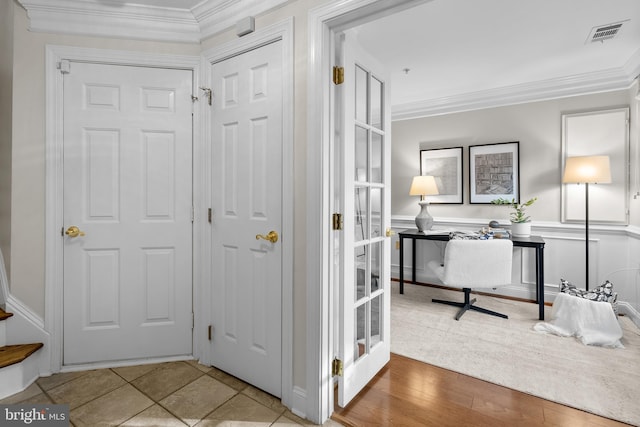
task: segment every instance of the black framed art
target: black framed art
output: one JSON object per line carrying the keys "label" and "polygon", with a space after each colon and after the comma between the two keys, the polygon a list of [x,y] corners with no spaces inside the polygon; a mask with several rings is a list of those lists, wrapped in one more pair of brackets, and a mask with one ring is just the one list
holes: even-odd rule
{"label": "black framed art", "polygon": [[469,146],[469,161],[470,203],[487,204],[498,198],[515,199],[519,204],[519,142],[501,143]]}
{"label": "black framed art", "polygon": [[420,150],[420,171],[421,175],[429,175],[434,176],[439,194],[427,196],[429,203],[452,204],[463,204],[463,147],[453,147],[451,148],[441,148]]}

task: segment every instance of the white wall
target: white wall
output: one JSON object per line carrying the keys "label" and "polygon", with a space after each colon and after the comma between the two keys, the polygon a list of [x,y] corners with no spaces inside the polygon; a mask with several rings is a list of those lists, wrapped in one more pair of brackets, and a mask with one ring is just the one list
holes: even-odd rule
{"label": "white wall", "polygon": [[[11,243],[10,252],[4,255],[12,274],[9,279],[12,296],[21,301],[38,316],[45,317],[44,249],[45,245],[45,102],[45,48],[46,44],[186,55],[196,55],[236,37],[233,29],[197,44],[151,42],[30,32],[26,10],[16,6],[13,32],[15,56],[13,71],[13,104],[6,107],[13,111],[13,147],[2,144],[0,155],[6,151],[12,158],[13,169],[11,187],[0,191],[0,200],[7,198],[13,217],[0,217],[0,234],[4,227],[11,236],[0,240]],[[306,193],[306,132],[307,16],[309,9],[328,1],[326,0],[302,0],[291,2],[275,11],[256,17],[256,30],[294,16],[295,87],[294,184],[295,213],[294,271],[293,372],[294,385],[304,390],[306,379]]]}
{"label": "white wall", "polygon": [[184,55],[199,55],[200,45],[133,41],[90,37],[68,36],[29,32],[26,11],[20,7],[15,7],[14,33],[13,104],[12,176],[11,197],[11,253],[5,256],[10,264],[10,292],[38,315],[44,317],[44,300],[45,188],[45,46],[49,44],[160,53],[172,53]]}
{"label": "white wall", "polygon": [[[629,90],[589,95],[395,122],[392,129],[393,142],[392,155],[392,213],[396,229],[413,227],[411,220],[418,212],[417,199],[407,195],[412,176],[419,174],[419,150],[423,149],[460,146],[464,146],[464,203],[460,205],[430,205],[429,209],[439,227],[477,229],[494,219],[508,225],[509,209],[501,206],[469,204],[468,145],[520,141],[520,188],[522,200],[538,196],[538,201],[527,209],[533,220],[533,234],[543,235],[547,243],[545,250],[545,277],[547,300],[554,293],[561,277],[580,285],[584,284],[584,226],[580,224],[564,224],[560,223],[561,141],[561,113],[594,110],[631,105],[632,117],[637,113],[637,104]],[[590,225],[590,274],[599,284],[606,279],[611,280],[620,298],[638,309],[639,268],[637,253],[639,234],[640,201],[629,195],[631,226],[603,226],[595,224]],[[525,251],[519,251],[514,266],[514,286],[502,293],[527,298],[536,297],[532,283],[533,258]],[[432,243],[424,243],[418,247],[418,280],[429,281],[434,279],[424,267],[427,259],[440,256],[440,247]],[[637,150],[638,123],[632,119],[631,145]],[[637,157],[632,154],[632,175],[638,171]],[[398,255],[396,249],[394,255],[394,270],[397,275]]]}
{"label": "white wall", "polygon": [[[10,247],[11,195],[11,179],[12,167],[11,163],[12,105],[13,89],[12,91],[13,69],[13,13],[14,5],[13,1],[0,2],[0,250],[8,261],[10,254]],[[3,301],[3,296],[0,292],[0,305]]]}
{"label": "white wall", "polygon": [[423,149],[460,146],[464,146],[464,205],[431,205],[429,209],[434,217],[490,218],[508,222],[509,208],[489,205],[469,205],[468,145],[520,141],[520,193],[522,199],[527,200],[532,197],[538,197],[538,201],[528,209],[534,221],[560,221],[561,143],[561,113],[594,110],[630,105],[628,91],[618,91],[604,94],[589,95],[460,113],[419,119],[398,121],[393,123],[392,182],[392,211],[394,215],[416,215],[417,200],[407,195],[412,175],[419,175],[419,150]]}
{"label": "white wall", "polygon": [[[310,9],[329,1],[323,0],[313,0],[309,1],[294,1],[270,13],[256,17],[256,30],[281,21],[290,17],[294,19],[294,125],[294,230],[293,315],[294,322],[293,327],[293,378],[294,386],[304,389],[306,382],[306,275],[306,253],[307,237],[306,212],[307,200],[306,196],[307,178],[306,164],[307,160],[306,144],[307,136],[306,120],[307,102],[307,14]],[[214,48],[236,37],[235,28],[215,37],[203,41],[202,50]]]}

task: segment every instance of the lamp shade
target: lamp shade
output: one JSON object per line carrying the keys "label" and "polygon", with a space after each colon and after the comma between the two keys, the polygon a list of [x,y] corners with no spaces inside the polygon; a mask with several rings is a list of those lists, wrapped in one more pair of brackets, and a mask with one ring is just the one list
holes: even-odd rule
{"label": "lamp shade", "polygon": [[578,156],[576,157],[568,157],[566,160],[563,179],[563,183],[612,183],[609,156]]}
{"label": "lamp shade", "polygon": [[435,179],[433,176],[415,176],[412,181],[410,190],[409,195],[416,196],[435,195],[439,194]]}

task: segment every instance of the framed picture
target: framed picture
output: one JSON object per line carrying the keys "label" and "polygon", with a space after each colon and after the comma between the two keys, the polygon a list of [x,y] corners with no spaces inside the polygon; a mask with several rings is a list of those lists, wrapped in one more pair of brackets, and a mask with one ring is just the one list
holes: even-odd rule
{"label": "framed picture", "polygon": [[428,149],[420,150],[420,171],[421,175],[430,175],[434,176],[439,193],[438,195],[427,196],[429,203],[436,203],[463,204],[463,169],[462,165],[463,151],[463,147],[454,147],[452,148]]}
{"label": "framed picture", "polygon": [[470,203],[487,204],[498,198],[515,199],[519,204],[519,142],[501,143],[469,146]]}

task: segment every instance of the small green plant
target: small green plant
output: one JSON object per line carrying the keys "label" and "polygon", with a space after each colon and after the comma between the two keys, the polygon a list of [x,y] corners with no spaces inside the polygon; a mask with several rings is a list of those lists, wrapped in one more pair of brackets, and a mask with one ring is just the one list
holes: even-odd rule
{"label": "small green plant", "polygon": [[510,218],[512,223],[522,223],[529,222],[530,216],[525,215],[525,208],[532,205],[537,199],[537,197],[534,197],[523,203],[517,203],[514,198],[510,200],[501,198],[496,199],[490,202],[493,204],[500,205],[507,205],[511,206],[515,210],[511,214]]}

